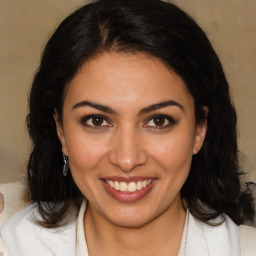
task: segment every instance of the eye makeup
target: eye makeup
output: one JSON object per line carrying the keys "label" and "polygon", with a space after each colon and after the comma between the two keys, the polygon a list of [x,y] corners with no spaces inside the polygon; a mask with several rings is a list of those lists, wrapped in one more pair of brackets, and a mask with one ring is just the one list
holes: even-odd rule
{"label": "eye makeup", "polygon": [[152,116],[151,116],[147,119],[145,125],[144,123],[144,127],[148,128],[159,129],[163,129],[168,128],[178,123],[178,121],[171,116],[164,114],[156,114]]}
{"label": "eye makeup", "polygon": [[[176,119],[169,115],[163,114],[154,114],[146,119],[143,123],[143,127],[149,129],[167,129],[177,124],[178,122]],[[114,126],[113,125],[111,121],[107,116],[99,114],[90,114],[82,117],[79,122],[84,127],[94,129],[104,129],[110,127]]]}
{"label": "eye makeup", "polygon": [[96,129],[101,129],[107,127],[111,127],[112,125],[108,117],[104,116],[105,115],[95,114],[92,114],[84,116],[80,119],[80,123],[85,127]]}

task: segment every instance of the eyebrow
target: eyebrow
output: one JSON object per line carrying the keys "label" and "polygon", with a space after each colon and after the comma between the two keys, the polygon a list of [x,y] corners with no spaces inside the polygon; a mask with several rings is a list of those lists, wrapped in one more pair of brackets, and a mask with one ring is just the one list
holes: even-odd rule
{"label": "eyebrow", "polygon": [[[138,114],[138,115],[142,115],[159,109],[170,106],[174,106],[178,107],[185,113],[184,107],[179,103],[175,101],[171,100],[167,100],[169,101],[160,102],[160,103],[153,104],[140,110]],[[73,106],[72,109],[72,110],[80,107],[88,106],[104,112],[117,115],[117,112],[111,108],[107,106],[89,101],[81,101]]]}
{"label": "eyebrow", "polygon": [[107,106],[100,104],[88,101],[82,101],[76,104],[72,107],[72,110],[80,107],[88,106],[104,112],[111,114],[117,114],[117,112],[111,108]]}
{"label": "eyebrow", "polygon": [[155,104],[151,105],[139,111],[139,115],[142,115],[147,113],[150,112],[166,107],[170,106],[174,106],[179,107],[182,111],[183,112],[185,113],[184,107],[179,103],[175,101],[171,100],[166,101]]}

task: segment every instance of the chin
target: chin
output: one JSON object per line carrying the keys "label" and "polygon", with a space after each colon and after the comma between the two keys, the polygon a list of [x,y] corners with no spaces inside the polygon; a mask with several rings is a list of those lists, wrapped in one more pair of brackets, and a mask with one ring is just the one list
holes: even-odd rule
{"label": "chin", "polygon": [[128,228],[138,228],[142,227],[147,224],[147,223],[151,221],[144,218],[141,218],[141,216],[136,217],[132,217],[122,216],[121,217],[110,220],[111,222],[117,226]]}
{"label": "chin", "polygon": [[105,215],[111,223],[112,223],[118,226],[123,227],[138,228],[143,226],[148,223],[154,219],[155,219],[155,215],[156,214],[143,211],[139,211],[135,209],[118,209],[114,212],[115,211],[111,211],[109,214]]}

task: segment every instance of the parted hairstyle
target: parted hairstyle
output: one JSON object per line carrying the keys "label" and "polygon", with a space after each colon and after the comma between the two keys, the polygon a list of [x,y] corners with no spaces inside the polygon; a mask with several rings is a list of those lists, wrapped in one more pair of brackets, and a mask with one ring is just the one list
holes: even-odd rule
{"label": "parted hairstyle", "polygon": [[[181,191],[181,196],[185,201],[190,211],[195,217],[209,225],[214,218],[227,214],[235,223],[240,224],[247,219],[253,219],[253,206],[251,194],[242,190],[241,181],[242,172],[239,167],[237,141],[236,113],[230,97],[229,88],[221,63],[205,34],[192,18],[173,4],[158,0],[99,0],[83,6],[65,19],[58,27],[49,40],[43,52],[39,68],[34,78],[29,100],[29,112],[27,118],[28,129],[33,145],[27,168],[28,190],[30,200],[37,204],[42,218],[41,225],[48,227],[55,227],[60,225],[70,207],[80,207],[83,196],[75,184],[70,171],[66,177],[62,173],[63,167],[62,148],[56,132],[55,122],[53,116],[56,109],[62,122],[62,111],[65,89],[84,63],[95,56],[105,52],[114,52],[128,54],[142,53],[157,58],[182,78],[188,90],[194,99],[196,122],[201,123],[207,118],[207,134],[202,148],[197,155],[193,156],[190,173]],[[206,118],[201,106],[206,106],[210,109]]]}

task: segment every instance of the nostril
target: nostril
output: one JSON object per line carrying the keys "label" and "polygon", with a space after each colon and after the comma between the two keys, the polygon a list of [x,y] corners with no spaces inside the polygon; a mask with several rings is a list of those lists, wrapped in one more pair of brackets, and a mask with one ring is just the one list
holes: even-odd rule
{"label": "nostril", "polygon": [[136,159],[134,159],[130,160],[132,159],[127,160],[123,159],[124,160],[119,159],[115,162],[112,162],[113,165],[117,166],[124,172],[128,172],[132,171],[137,167],[144,165],[146,162],[147,161],[142,161],[138,158]]}
{"label": "nostril", "polygon": [[133,134],[128,135],[128,131],[127,133],[123,133],[118,136],[114,138],[114,142],[113,146],[109,152],[108,155],[109,160],[112,165],[116,166],[125,172],[129,172],[133,170],[138,166],[144,165],[147,161],[147,155],[143,147],[143,145],[140,141],[138,137]]}

